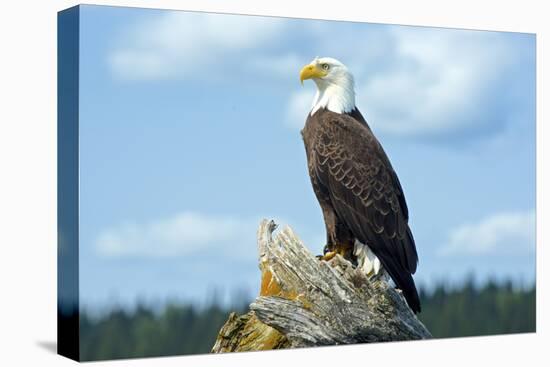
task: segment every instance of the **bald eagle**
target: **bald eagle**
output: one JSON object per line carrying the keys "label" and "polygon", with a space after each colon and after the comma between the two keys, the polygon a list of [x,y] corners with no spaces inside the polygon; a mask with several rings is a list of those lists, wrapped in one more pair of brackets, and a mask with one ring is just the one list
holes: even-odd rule
{"label": "bald eagle", "polygon": [[403,294],[410,308],[416,313],[421,311],[419,298],[412,275],[416,271],[418,259],[414,238],[408,224],[409,214],[401,184],[384,150],[355,104],[354,79],[346,66],[336,59],[326,57],[315,59],[300,71],[300,81],[312,79],[318,87],[302,133],[306,151],[309,174],[314,191],[323,213],[327,237],[323,259],[328,260],[338,253],[366,270],[367,274],[375,276],[385,270]]}

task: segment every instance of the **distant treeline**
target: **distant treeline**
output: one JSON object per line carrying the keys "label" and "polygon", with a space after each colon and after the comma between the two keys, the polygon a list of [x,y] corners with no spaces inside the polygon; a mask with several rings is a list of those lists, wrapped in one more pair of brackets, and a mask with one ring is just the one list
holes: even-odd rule
{"label": "distant treeline", "polygon": [[[139,305],[134,310],[129,311],[122,308],[114,309],[102,316],[92,317],[85,312],[80,315],[81,360],[89,360],[208,353],[213,345],[218,332],[231,311],[246,313],[245,306],[228,308],[213,303],[208,306],[200,308],[190,304],[168,305],[160,312],[155,312],[149,306]],[[435,338],[494,334],[535,332],[535,286],[525,289],[515,289],[511,282],[497,283],[490,281],[481,287],[476,287],[471,280],[461,286],[452,288],[440,285],[429,292],[421,289],[420,294],[423,310],[419,316]]]}
{"label": "distant treeline", "polygon": [[476,287],[472,279],[460,287],[448,290],[445,286],[438,286],[431,292],[426,292],[421,289],[420,295],[423,309],[419,316],[435,338],[501,334],[510,333],[536,332],[536,290],[534,285],[526,289],[516,289],[511,282],[497,283],[489,281],[482,287]]}

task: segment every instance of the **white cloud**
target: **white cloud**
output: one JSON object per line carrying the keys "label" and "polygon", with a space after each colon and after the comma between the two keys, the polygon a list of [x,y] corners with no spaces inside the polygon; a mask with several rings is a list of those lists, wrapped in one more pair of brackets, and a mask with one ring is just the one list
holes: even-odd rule
{"label": "white cloud", "polygon": [[245,219],[228,216],[213,216],[195,212],[183,212],[172,216],[143,223],[127,222],[115,227],[103,230],[98,236],[95,243],[96,250],[102,255],[107,257],[140,256],[164,257],[193,255],[206,251],[214,251],[225,256],[245,256],[249,258],[256,258],[256,247],[255,232],[259,221],[255,219]]}
{"label": "white cloud", "polygon": [[506,122],[499,118],[506,117],[490,112],[493,101],[500,99],[498,85],[505,78],[511,64],[516,56],[503,42],[503,37],[495,33],[456,30],[412,28],[398,28],[392,32],[395,44],[395,51],[393,55],[398,61],[391,67],[380,71],[367,80],[359,83],[360,92],[358,101],[367,108],[367,113],[377,130],[395,135],[414,136],[435,136],[463,132],[467,130],[483,129],[487,125]]}
{"label": "white cloud", "polygon": [[112,70],[117,76],[127,79],[157,79],[177,77],[191,77],[200,72],[200,78],[221,76],[243,66],[241,52],[255,48],[267,42],[279,34],[284,25],[283,19],[230,15],[194,13],[175,11],[168,12],[126,30],[126,34],[119,40],[119,46],[112,51],[108,60]]}
{"label": "white cloud", "polygon": [[535,211],[532,210],[524,212],[508,212],[498,213],[487,217],[476,223],[463,224],[450,232],[448,242],[440,249],[439,254],[443,256],[447,256],[460,254],[471,255],[509,255],[529,253],[535,249],[536,234],[535,229]]}

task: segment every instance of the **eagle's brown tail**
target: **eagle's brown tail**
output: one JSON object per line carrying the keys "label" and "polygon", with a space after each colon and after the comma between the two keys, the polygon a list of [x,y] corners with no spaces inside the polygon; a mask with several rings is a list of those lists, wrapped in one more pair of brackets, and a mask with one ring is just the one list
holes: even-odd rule
{"label": "eagle's brown tail", "polygon": [[421,308],[419,296],[412,276],[407,270],[402,268],[399,264],[393,261],[385,261],[383,257],[379,257],[380,261],[392,279],[395,283],[398,289],[402,291],[407,303],[412,310],[415,314],[421,312]]}

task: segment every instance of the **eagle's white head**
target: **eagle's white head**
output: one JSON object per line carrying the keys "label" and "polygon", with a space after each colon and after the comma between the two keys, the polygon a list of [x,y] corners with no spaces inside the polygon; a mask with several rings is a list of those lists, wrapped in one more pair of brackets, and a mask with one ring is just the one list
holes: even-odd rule
{"label": "eagle's white head", "polygon": [[351,112],[355,107],[355,100],[354,81],[353,77],[344,64],[334,58],[326,57],[319,58],[317,57],[309,64],[303,67],[300,73],[300,80],[303,84],[303,80],[312,79],[316,84],[318,89],[313,102],[310,114],[313,115],[319,108],[325,108],[336,113],[344,113]]}

